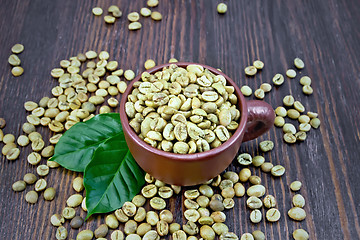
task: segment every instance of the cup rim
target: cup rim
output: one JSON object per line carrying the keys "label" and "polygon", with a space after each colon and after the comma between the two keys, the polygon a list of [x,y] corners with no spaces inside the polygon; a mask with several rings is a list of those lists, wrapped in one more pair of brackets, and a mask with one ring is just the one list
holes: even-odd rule
{"label": "cup rim", "polygon": [[247,104],[245,99],[238,86],[232,79],[222,72],[212,67],[203,64],[190,62],[177,62],[173,63],[167,63],[159,65],[145,71],[151,74],[153,74],[172,64],[175,64],[180,67],[185,67],[189,65],[199,65],[207,69],[213,73],[217,75],[222,75],[230,85],[234,87],[234,92],[238,99],[237,105],[240,110],[241,115],[239,125],[234,134],[226,141],[220,146],[201,153],[183,154],[179,154],[160,150],[151,146],[141,139],[130,126],[125,110],[125,104],[127,101],[127,97],[133,89],[133,84],[141,79],[142,72],[134,78],[128,86],[126,90],[122,95],[120,105],[120,115],[123,131],[127,133],[132,140],[143,148],[148,151],[175,161],[183,162],[187,162],[206,161],[206,159],[225,151],[228,147],[233,145],[237,141],[244,135],[248,115]]}

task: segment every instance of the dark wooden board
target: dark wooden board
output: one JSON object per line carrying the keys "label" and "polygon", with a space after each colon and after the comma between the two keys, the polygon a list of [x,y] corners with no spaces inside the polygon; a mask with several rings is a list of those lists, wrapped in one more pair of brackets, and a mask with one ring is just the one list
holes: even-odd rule
{"label": "dark wooden board", "polygon": [[[216,12],[217,1],[208,0],[194,1],[161,1],[156,9],[163,14],[163,21],[155,22],[148,18],[141,18],[142,29],[135,32],[128,32],[126,14],[132,11],[139,11],[147,1],[82,1],[60,0],[47,1],[35,0],[2,0],[0,10],[0,115],[7,120],[4,133],[22,134],[21,126],[26,120],[27,113],[22,106],[26,100],[38,101],[44,96],[50,96],[52,87],[56,86],[56,82],[50,75],[51,68],[59,66],[59,61],[92,49],[96,51],[107,50],[123,69],[133,69],[137,75],[144,70],[143,64],[146,59],[153,58],[158,64],[167,62],[172,56],[182,61],[198,62],[221,69],[240,85],[247,84],[255,90],[261,83],[270,82],[275,73],[284,73],[289,68],[293,68],[293,59],[300,56],[307,66],[293,79],[287,79],[281,87],[273,89],[265,98],[274,108],[281,105],[283,97],[290,93],[304,104],[307,110],[317,112],[322,122],[320,129],[310,131],[305,142],[289,146],[283,142],[281,129],[274,128],[267,134],[253,141],[242,144],[240,151],[264,155],[267,160],[286,167],[286,173],[281,179],[276,179],[252,167],[252,172],[261,177],[270,194],[276,195],[278,207],[282,214],[279,222],[272,224],[264,221],[256,225],[250,223],[249,218],[250,211],[246,208],[245,198],[236,200],[236,207],[228,212],[226,222],[237,235],[259,229],[266,233],[267,239],[292,239],[291,234],[296,228],[304,228],[310,233],[310,239],[360,239],[360,185],[358,168],[360,127],[359,123],[360,73],[360,13],[360,1],[355,0],[303,1],[255,1],[248,0],[226,1],[229,11],[223,16]],[[11,162],[1,156],[0,181],[0,239],[54,239],[56,229],[49,222],[50,215],[61,211],[68,196],[75,192],[71,188],[72,179],[79,175],[60,168],[51,171],[46,178],[49,185],[57,188],[57,198],[51,202],[44,202],[41,196],[37,205],[28,205],[24,199],[25,194],[31,187],[20,193],[11,191],[11,184],[28,172],[35,172],[35,168],[27,163],[26,158],[30,151],[29,147],[22,149],[19,160]],[[307,220],[299,223],[290,220],[286,213],[291,206],[291,199],[294,194],[289,189],[289,184],[297,179],[304,183],[300,192],[306,199]],[[11,68],[7,62],[11,47],[16,43],[25,44],[25,51],[19,55],[26,73],[17,79],[10,74]],[[102,17],[92,16],[91,9],[97,5],[105,10],[112,4],[118,4],[125,15],[113,25],[105,24]],[[264,61],[265,68],[253,78],[246,78],[243,69],[257,59]],[[298,78],[305,75],[311,76],[314,95],[306,96],[302,93]],[[272,152],[264,154],[258,151],[258,142],[269,138],[275,142],[275,148]],[[170,208],[176,213],[176,220],[181,223],[183,219],[179,211],[174,210],[182,207],[182,198],[178,197],[169,201]],[[98,215],[81,228],[94,230],[104,219]],[[47,139],[51,133],[44,128],[38,129]],[[239,171],[240,167],[235,161],[228,169]],[[70,230],[69,239],[76,237],[77,230]]]}

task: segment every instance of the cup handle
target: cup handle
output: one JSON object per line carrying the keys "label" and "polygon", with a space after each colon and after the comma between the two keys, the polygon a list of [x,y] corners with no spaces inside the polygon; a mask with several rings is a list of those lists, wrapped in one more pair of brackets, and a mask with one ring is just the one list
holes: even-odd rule
{"label": "cup handle", "polygon": [[273,126],[275,117],[275,113],[272,107],[267,103],[263,101],[255,100],[249,100],[251,101],[247,101],[248,113],[248,117],[246,125],[246,130],[244,135],[243,142],[244,142],[255,139],[266,132]]}

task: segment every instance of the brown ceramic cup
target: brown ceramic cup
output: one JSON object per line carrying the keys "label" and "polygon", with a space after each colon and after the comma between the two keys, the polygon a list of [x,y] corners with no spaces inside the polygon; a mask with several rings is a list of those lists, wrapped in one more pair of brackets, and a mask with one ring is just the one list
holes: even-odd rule
{"label": "brown ceramic cup", "polygon": [[[228,85],[234,86],[238,102],[237,106],[241,113],[239,125],[232,137],[218,147],[201,153],[185,154],[177,154],[160,150],[151,146],[138,137],[129,124],[128,118],[125,112],[125,105],[128,95],[133,91],[133,83],[141,79],[141,75],[137,76],[129,85],[122,97],[120,105],[120,116],[126,141],[133,156],[141,168],[154,177],[169,184],[180,185],[184,186],[200,184],[218,175],[228,167],[236,155],[242,142],[251,140],[265,133],[273,126],[275,115],[273,108],[268,104],[263,101],[254,100],[246,101],[239,88],[230,78],[220,71],[208,66],[196,63],[179,62],[175,63],[180,67],[185,67],[191,64],[197,64],[202,66],[217,75],[221,75],[225,77]],[[157,66],[147,71],[152,74],[170,65],[170,63]]]}

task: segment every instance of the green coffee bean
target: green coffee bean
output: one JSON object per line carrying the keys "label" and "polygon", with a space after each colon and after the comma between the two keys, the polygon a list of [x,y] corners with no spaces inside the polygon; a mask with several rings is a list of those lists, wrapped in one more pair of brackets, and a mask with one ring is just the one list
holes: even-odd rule
{"label": "green coffee bean", "polygon": [[303,184],[299,181],[295,181],[290,184],[290,189],[293,191],[299,191],[302,185]]}
{"label": "green coffee bean", "polygon": [[271,170],[271,174],[276,177],[282,176],[285,172],[285,168],[284,167],[280,165],[278,165],[274,166]]}
{"label": "green coffee bean", "polygon": [[199,208],[198,211],[199,212],[201,217],[209,217],[210,216],[210,212],[209,209],[205,208]]}
{"label": "green coffee bean", "polygon": [[137,195],[132,199],[132,203],[134,203],[136,207],[141,207],[145,204],[146,200],[142,195]]}
{"label": "green coffee bean", "polygon": [[195,225],[197,224],[191,221],[188,221],[184,226],[183,224],[183,229],[188,235],[193,236],[197,234],[198,232],[199,234],[199,229],[197,225]]}
{"label": "green coffee bean", "polygon": [[219,239],[222,240],[238,240],[238,238],[236,234],[232,232],[226,232],[222,234],[221,234]]}
{"label": "green coffee bean", "polygon": [[210,201],[208,197],[202,195],[198,197],[196,201],[197,201],[198,205],[201,207],[206,207],[208,206]]}
{"label": "green coffee bean", "polygon": [[12,187],[13,191],[18,192],[25,190],[26,186],[26,182],[21,180],[17,181],[12,185]]}
{"label": "green coffee bean", "polygon": [[201,185],[199,188],[200,193],[207,197],[212,197],[214,193],[213,189],[208,185]]}
{"label": "green coffee bean", "polygon": [[180,230],[181,228],[180,224],[176,223],[171,223],[169,227],[169,230],[171,234],[172,234]]}
{"label": "green coffee bean", "polygon": [[233,187],[228,187],[226,188],[221,191],[221,195],[225,198],[233,198],[235,195],[235,191]]}
{"label": "green coffee bean", "polygon": [[250,154],[246,153],[244,153],[240,154],[237,158],[238,162],[242,165],[250,165],[252,162],[252,158]]}
{"label": "green coffee bean", "polygon": [[292,202],[295,207],[298,207],[303,208],[305,205],[305,200],[302,195],[298,194],[297,194],[293,196]]}
{"label": "green coffee bean", "polygon": [[252,92],[252,90],[249,86],[245,85],[240,88],[242,89],[240,89],[243,95],[249,97],[247,96],[251,96]]}
{"label": "green coffee bean", "polygon": [[169,226],[167,222],[163,220],[161,220],[157,223],[156,228],[156,230],[159,236],[166,236],[168,234],[169,230]]}
{"label": "green coffee bean", "polygon": [[187,209],[189,210],[185,210],[184,215],[184,216],[188,221],[197,222],[197,221],[200,217],[200,213],[195,209]]}
{"label": "green coffee bean", "polygon": [[244,168],[240,171],[239,176],[239,178],[241,182],[244,182],[248,181],[249,177],[251,176],[251,172],[250,169],[246,168]]}
{"label": "green coffee bean", "polygon": [[24,123],[22,127],[22,129],[25,133],[29,134],[33,132],[35,132],[35,130],[36,130],[34,125],[30,123]]}
{"label": "green coffee bean", "polygon": [[65,221],[64,217],[59,214],[55,214],[51,216],[50,221],[53,226],[57,226],[57,227],[62,225]]}
{"label": "green coffee bean", "polygon": [[248,233],[244,233],[244,235],[243,233],[240,239],[241,240],[254,240],[254,236],[253,238],[252,234]]}
{"label": "green coffee bean", "polygon": [[126,222],[124,228],[124,233],[127,235],[135,233],[137,229],[137,222],[133,220],[130,220]]}
{"label": "green coffee bean", "polygon": [[134,203],[130,202],[126,202],[124,203],[122,208],[125,214],[129,217],[133,217],[136,213],[137,209]]}
{"label": "green coffee bean", "polygon": [[222,200],[214,199],[212,199],[209,204],[209,207],[214,211],[222,211],[224,210],[224,206],[222,202]]}
{"label": "green coffee bean", "polygon": [[222,223],[225,222],[226,218],[226,216],[223,212],[219,211],[213,211],[215,212],[211,213],[210,217],[215,221],[213,222],[218,222]]}
{"label": "green coffee bean", "polygon": [[311,95],[313,92],[313,90],[311,86],[309,85],[304,85],[302,89],[303,93],[307,95]]}
{"label": "green coffee bean", "polygon": [[46,165],[39,165],[37,168],[37,174],[40,176],[44,176],[48,175],[49,171],[49,167]]}
{"label": "green coffee bean", "polygon": [[155,196],[157,192],[157,188],[154,184],[151,184],[144,186],[141,191],[142,195],[146,198],[151,198]]}
{"label": "green coffee bean", "polygon": [[76,213],[74,208],[66,207],[65,207],[62,212],[62,216],[66,219],[70,219],[74,218]]}
{"label": "green coffee bean", "polygon": [[173,214],[168,210],[162,210],[159,215],[160,219],[161,220],[166,221],[164,222],[171,223],[173,220]]}
{"label": "green coffee bean", "polygon": [[265,240],[265,234],[260,230],[254,230],[256,231],[252,232],[252,234],[254,238],[254,240]]}
{"label": "green coffee bean", "polygon": [[284,133],[288,133],[295,134],[296,133],[296,129],[294,125],[290,123],[285,123],[283,127],[283,131]]}
{"label": "green coffee bean", "polygon": [[255,167],[259,167],[260,166],[265,162],[265,158],[261,156],[255,156],[254,158],[253,156],[252,163]]}
{"label": "green coffee bean", "polygon": [[280,216],[280,212],[279,210],[275,208],[273,208],[269,209],[266,213],[266,219],[270,222],[275,222],[279,220],[281,215]]}
{"label": "green coffee bean", "polygon": [[[143,207],[139,207],[136,212],[135,217],[134,215],[134,220],[138,222],[142,222],[146,217],[146,211]],[[121,220],[117,217],[119,221]],[[123,222],[122,220],[121,222]]]}
{"label": "green coffee bean", "polygon": [[201,225],[200,232],[200,236],[205,240],[213,240],[215,237],[215,233],[213,229],[210,226],[204,225],[202,227]]}
{"label": "green coffee bean", "polygon": [[293,233],[293,235],[292,233],[294,239],[297,240],[307,240],[309,239],[309,235],[305,230],[301,229],[296,229]]}
{"label": "green coffee bean", "polygon": [[261,84],[260,89],[262,89],[265,93],[270,92],[272,88],[270,84],[266,83],[262,83],[264,84]]}
{"label": "green coffee bean", "polygon": [[79,192],[83,191],[84,187],[83,182],[83,178],[81,177],[76,177],[73,181],[72,185],[74,190],[77,192]]}
{"label": "green coffee bean", "polygon": [[262,171],[265,172],[270,172],[273,167],[273,164],[269,162],[265,162],[260,166]]}
{"label": "green coffee bean", "polygon": [[284,137],[284,141],[287,143],[295,143],[296,141],[296,137],[291,133],[285,133],[283,139]]}
{"label": "green coffee bean", "polygon": [[305,210],[301,209],[303,208],[298,207],[295,207],[291,208],[288,212],[289,217],[292,219],[297,221],[301,221],[305,219],[306,218],[306,214]]}
{"label": "green coffee bean", "polygon": [[94,235],[92,231],[90,230],[84,230],[80,232],[77,235],[76,240],[90,240],[92,239]]}
{"label": "green coffee bean", "polygon": [[291,78],[295,78],[296,76],[296,71],[292,69],[288,69],[286,72],[287,77]]}
{"label": "green coffee bean", "polygon": [[186,233],[182,230],[178,230],[172,233],[172,239],[175,240],[186,240],[187,238]]}
{"label": "green coffee bean", "polygon": [[218,13],[223,14],[225,14],[227,10],[227,5],[224,3],[220,3],[217,5],[217,9]]}
{"label": "green coffee bean", "polygon": [[47,188],[44,192],[44,196],[43,194],[45,200],[50,201],[52,201],[55,197],[56,192],[54,188],[50,187],[51,188]]}
{"label": "green coffee bean", "polygon": [[65,227],[61,226],[60,225],[57,229],[55,237],[57,238],[55,239],[61,240],[65,240],[67,238],[68,234],[67,229]]}
{"label": "green coffee bean", "polygon": [[127,236],[126,236],[125,240],[141,240],[141,237],[139,235],[135,234],[131,234]]}
{"label": "green coffee bean", "polygon": [[278,73],[278,74],[275,75],[272,80],[274,84],[274,85],[279,86],[283,84],[284,80],[284,79],[283,75]]}
{"label": "green coffee bean", "polygon": [[[236,173],[231,171],[228,171],[224,173],[223,176],[226,180],[227,179],[231,180],[234,184],[239,181],[239,177],[237,173],[236,175]],[[200,188],[199,189],[200,191]]]}
{"label": "green coffee bean", "polygon": [[82,195],[78,194],[74,194],[72,195],[68,198],[66,202],[69,207],[75,207],[79,206],[82,202],[83,198]]}
{"label": "green coffee bean", "polygon": [[37,177],[33,174],[32,173],[28,173],[24,175],[23,179],[26,183],[32,185],[30,184],[34,184],[37,180]]}
{"label": "green coffee bean", "polygon": [[299,58],[295,58],[294,60],[294,64],[296,68],[301,69],[303,69],[305,65],[303,61]]}
{"label": "green coffee bean", "polygon": [[264,206],[267,208],[272,208],[276,207],[276,202],[277,204],[275,197],[271,195],[267,195],[263,200]]}
{"label": "green coffee bean", "polygon": [[6,120],[4,118],[0,118],[0,129],[3,129],[6,125]]}
{"label": "green coffee bean", "polygon": [[262,184],[261,183],[261,178],[257,176],[253,175],[254,176],[250,176],[249,180],[251,184],[256,185]]}
{"label": "green coffee bean", "polygon": [[29,191],[25,196],[25,200],[29,203],[31,204],[35,204],[38,200],[38,193],[34,191]]}
{"label": "green coffee bean", "polygon": [[305,115],[301,115],[300,117],[299,115],[298,121],[301,123],[309,123],[310,121],[310,120],[309,116]]}
{"label": "green coffee bean", "polygon": [[14,143],[15,139],[15,136],[12,134],[7,134],[5,136],[4,134],[2,141],[4,141],[2,142],[6,144],[10,143]]}
{"label": "green coffee bean", "polygon": [[137,234],[142,237],[143,236],[148,232],[151,230],[151,225],[148,223],[141,223],[138,227],[136,231],[136,235]]}
{"label": "green coffee bean", "polygon": [[213,229],[217,235],[221,235],[229,231],[229,228],[223,223],[221,223],[217,222],[219,223],[214,223],[212,226]]}
{"label": "green coffee bean", "polygon": [[124,213],[123,209],[119,209],[114,212],[114,213],[117,220],[124,223],[125,221],[126,223],[129,219],[129,217]]}
{"label": "green coffee bean", "polygon": [[261,208],[263,204],[261,200],[258,198],[254,196],[252,196],[248,198],[246,202],[248,207],[251,209],[257,209]]}
{"label": "green coffee bean", "polygon": [[317,129],[320,125],[321,123],[319,119],[315,117],[310,120],[310,124],[313,128]]}
{"label": "green coffee bean", "polygon": [[117,219],[114,214],[109,214],[111,215],[107,215],[105,219],[105,223],[108,227],[112,229],[116,229],[119,225],[119,223]]}
{"label": "green coffee bean", "polygon": [[[71,228],[76,229],[80,228],[83,225],[84,221],[80,216],[75,216],[70,222],[70,224]],[[105,223],[104,225],[106,226]]]}
{"label": "green coffee bean", "polygon": [[42,149],[41,156],[46,157],[44,158],[48,158],[52,156],[53,156],[54,152],[54,146],[50,145],[51,146],[48,146]]}
{"label": "green coffee bean", "polygon": [[234,186],[235,194],[237,197],[241,197],[244,196],[245,192],[245,188],[244,188],[243,184],[239,183],[236,183]]}
{"label": "green coffee bean", "polygon": [[234,198],[225,198],[223,201],[224,208],[226,209],[230,209],[234,207],[235,203],[233,199]]}
{"label": "green coffee bean", "polygon": [[284,97],[283,100],[283,104],[286,106],[290,107],[294,104],[294,100],[295,101],[293,96],[289,95],[288,95]]}
{"label": "green coffee bean", "polygon": [[262,197],[265,193],[266,190],[264,186],[262,185],[254,185],[250,187],[247,190],[247,195],[250,196]]}
{"label": "green coffee bean", "polygon": [[311,78],[307,76],[303,76],[302,78],[301,76],[300,83],[302,85],[311,85]]}
{"label": "green coffee bean", "polygon": [[108,226],[105,224],[101,224],[94,232],[95,239],[96,238],[104,238],[108,233]]}
{"label": "green coffee bean", "polygon": [[7,159],[9,160],[13,160],[17,159],[20,154],[20,150],[17,148],[11,148],[11,149],[7,151],[6,156]]}
{"label": "green coffee bean", "polygon": [[49,161],[50,157],[47,161],[47,164],[46,165],[50,168],[56,168],[60,166],[61,165],[54,161]]}
{"label": "green coffee bean", "polygon": [[214,223],[214,219],[209,216],[203,216],[198,219],[199,224],[204,225],[212,225]]}
{"label": "green coffee bean", "polygon": [[300,115],[300,114],[297,110],[293,109],[289,109],[287,112],[287,116],[292,119],[298,119]]}
{"label": "green coffee bean", "polygon": [[264,90],[259,88],[260,89],[255,90],[254,94],[256,98],[260,99],[264,99],[265,95],[265,94]]}
{"label": "green coffee bean", "polygon": [[28,137],[24,135],[20,135],[17,140],[18,145],[23,146],[27,146],[29,143],[29,139]]}
{"label": "green coffee bean", "polygon": [[35,191],[37,191],[37,192],[45,190],[46,186],[47,188],[47,183],[45,179],[40,179],[36,181],[35,186]]}
{"label": "green coffee bean", "polygon": [[196,199],[200,194],[198,190],[196,189],[192,189],[194,190],[188,190],[184,192],[184,196],[189,199]]}
{"label": "green coffee bean", "polygon": [[146,222],[153,226],[155,226],[159,220],[159,217],[157,213],[153,211],[148,211],[146,214]]}
{"label": "green coffee bean", "polygon": [[263,152],[267,152],[272,150],[274,146],[274,143],[272,141],[268,140],[260,142],[259,146],[260,148]]}

